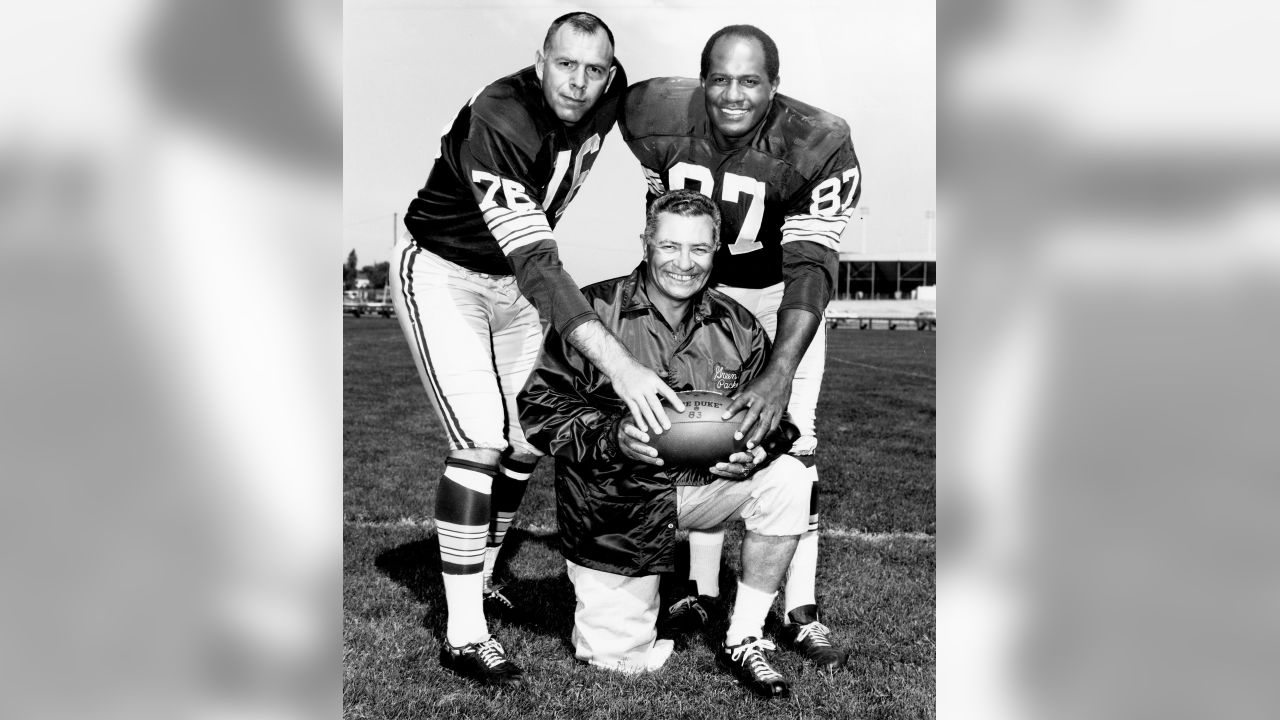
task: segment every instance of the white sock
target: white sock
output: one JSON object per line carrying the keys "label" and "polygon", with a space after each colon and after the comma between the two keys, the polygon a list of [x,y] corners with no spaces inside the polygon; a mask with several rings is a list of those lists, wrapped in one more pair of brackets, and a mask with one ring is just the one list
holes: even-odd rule
{"label": "white sock", "polygon": [[446,634],[447,642],[456,647],[475,642],[481,642],[489,638],[486,620],[483,613],[481,598],[483,587],[483,576],[479,573],[467,574],[442,574],[448,612]]}
{"label": "white sock", "polygon": [[818,531],[810,531],[801,535],[787,574],[784,597],[786,612],[805,605],[816,605],[816,575],[818,556]]}
{"label": "white sock", "polygon": [[763,625],[777,593],[761,591],[750,587],[739,581],[737,585],[737,594],[729,627],[726,634],[726,645],[739,645],[748,637],[762,638],[763,634]]}
{"label": "white sock", "polygon": [[698,594],[713,597],[720,596],[719,575],[722,548],[724,541],[724,529],[707,531],[691,530],[688,537],[690,550],[690,569],[689,578],[696,583]]}

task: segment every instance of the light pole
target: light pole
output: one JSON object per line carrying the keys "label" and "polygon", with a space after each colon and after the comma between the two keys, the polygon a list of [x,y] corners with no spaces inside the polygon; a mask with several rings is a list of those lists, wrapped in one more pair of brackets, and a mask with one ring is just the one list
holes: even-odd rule
{"label": "light pole", "polygon": [[870,208],[864,206],[859,208],[859,215],[861,234],[861,254],[865,255],[867,251],[867,223],[866,219],[870,212]]}

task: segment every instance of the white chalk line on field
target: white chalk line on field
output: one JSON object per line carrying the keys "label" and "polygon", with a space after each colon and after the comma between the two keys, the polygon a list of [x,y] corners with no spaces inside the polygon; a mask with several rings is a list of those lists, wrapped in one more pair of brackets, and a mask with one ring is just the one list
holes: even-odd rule
{"label": "white chalk line on field", "polygon": [[[867,532],[849,528],[823,525],[820,530],[821,537],[856,540],[876,544],[882,544],[897,541],[920,542],[931,544],[935,542],[935,536],[927,533],[902,531],[894,532]],[[428,531],[434,529],[434,521],[430,519],[412,518],[407,517],[394,520],[345,520],[343,526],[364,529],[381,529],[416,528]],[[554,526],[539,524],[517,524],[510,529],[523,531],[539,537],[548,537],[556,534],[557,530]]]}
{"label": "white chalk line on field", "polygon": [[827,360],[844,364],[868,368],[885,372],[928,380],[936,382],[936,377],[928,375],[901,370],[865,363],[846,360],[841,358],[831,357]]}

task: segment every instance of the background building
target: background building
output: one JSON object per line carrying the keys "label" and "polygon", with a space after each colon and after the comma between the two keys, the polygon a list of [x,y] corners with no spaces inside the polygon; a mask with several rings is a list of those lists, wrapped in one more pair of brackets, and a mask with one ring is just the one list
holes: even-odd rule
{"label": "background building", "polygon": [[881,300],[912,299],[917,288],[937,285],[937,270],[936,251],[904,251],[899,253],[884,253],[866,254],[858,252],[841,252],[834,300]]}

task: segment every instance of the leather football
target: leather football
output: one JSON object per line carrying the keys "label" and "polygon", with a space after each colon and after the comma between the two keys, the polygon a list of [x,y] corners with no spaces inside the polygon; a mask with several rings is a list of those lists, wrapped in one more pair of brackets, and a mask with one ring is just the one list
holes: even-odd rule
{"label": "leather football", "polygon": [[720,418],[732,400],[726,396],[712,391],[685,391],[677,394],[685,405],[685,412],[679,413],[669,406],[664,407],[672,427],[659,435],[651,433],[649,445],[655,448],[667,466],[708,468],[719,462],[726,461],[731,454],[745,449],[745,441],[734,440],[734,434],[741,420],[742,409],[727,421]]}

